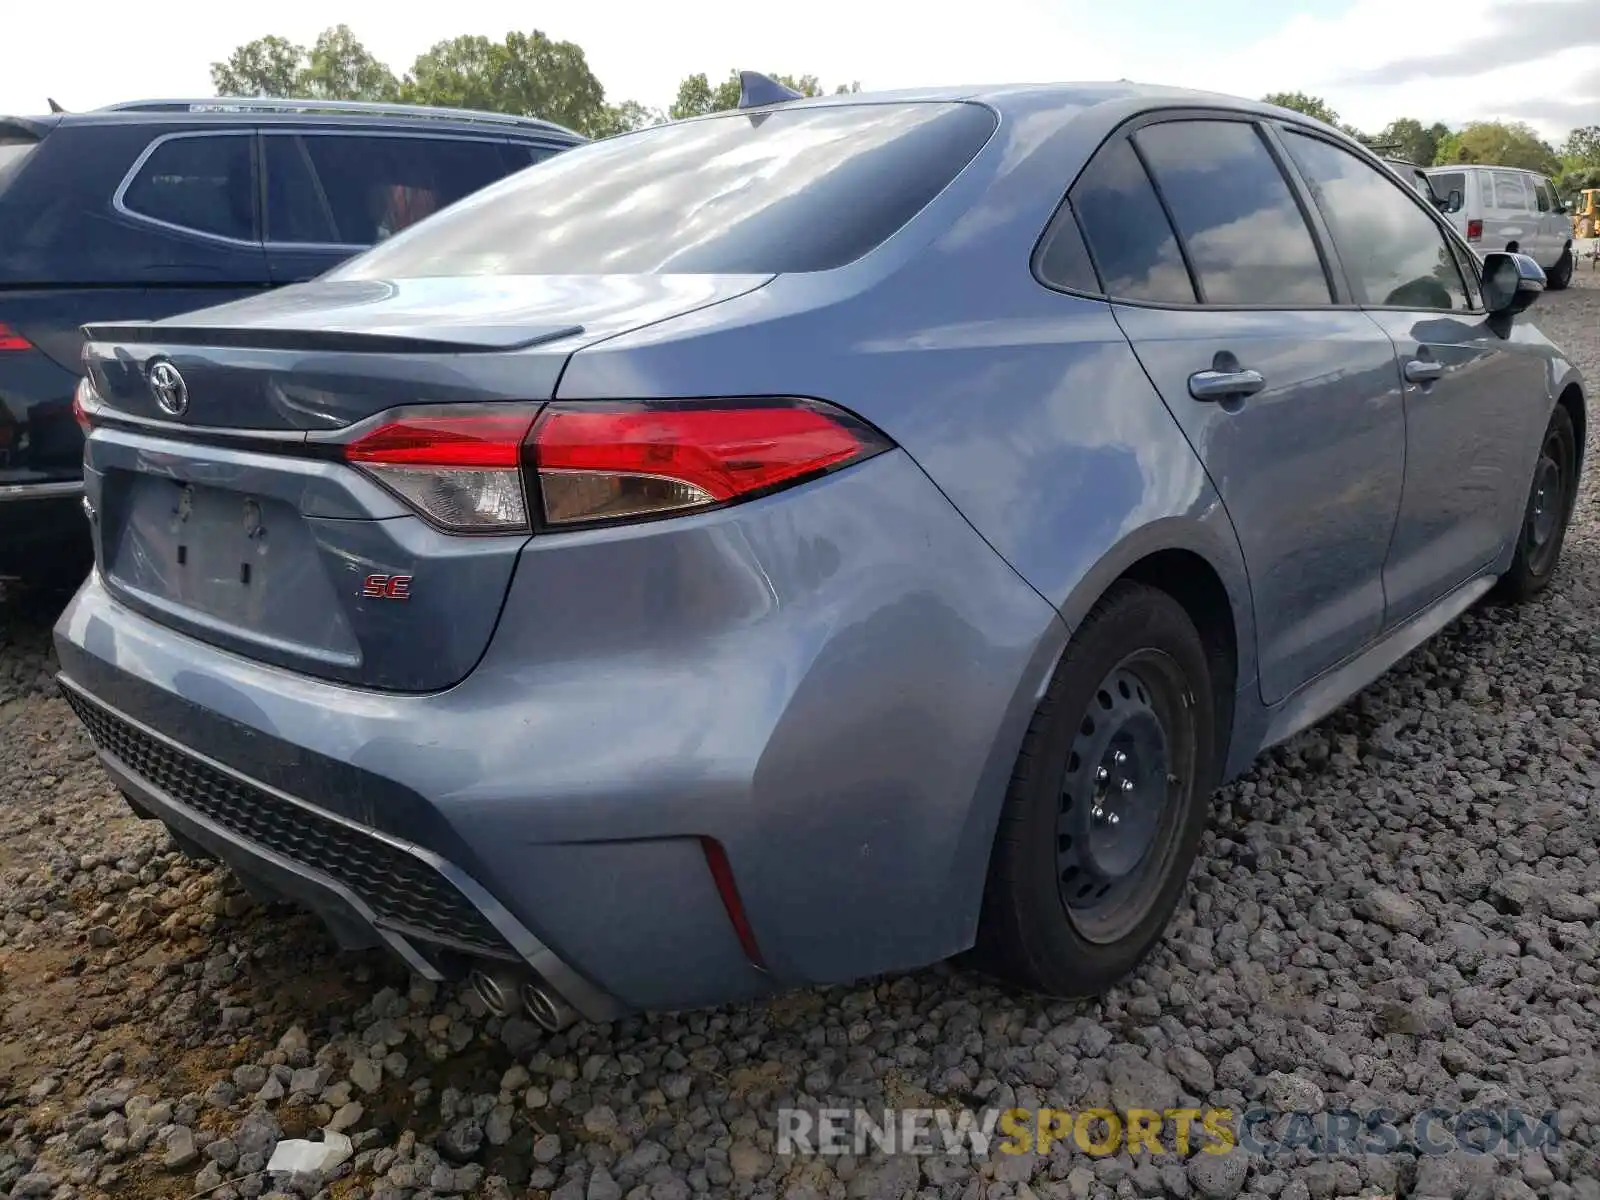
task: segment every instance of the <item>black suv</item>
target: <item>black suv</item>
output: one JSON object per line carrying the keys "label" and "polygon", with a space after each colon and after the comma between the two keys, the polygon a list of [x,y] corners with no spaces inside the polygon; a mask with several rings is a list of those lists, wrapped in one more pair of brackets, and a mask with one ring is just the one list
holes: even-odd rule
{"label": "black suv", "polygon": [[75,584],[92,561],[87,524],[80,509],[82,437],[71,408],[80,368],[81,326],[93,322],[158,319],[314,277],[394,232],[517,170],[585,141],[581,135],[546,121],[505,115],[398,105],[329,102],[215,99],[129,103],[83,113],[0,119],[0,575]]}

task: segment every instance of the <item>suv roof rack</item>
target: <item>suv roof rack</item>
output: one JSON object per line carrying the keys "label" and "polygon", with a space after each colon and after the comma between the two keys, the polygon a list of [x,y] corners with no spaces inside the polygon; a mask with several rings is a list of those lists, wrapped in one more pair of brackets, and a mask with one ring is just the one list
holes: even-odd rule
{"label": "suv roof rack", "polygon": [[381,102],[255,97],[215,97],[204,99],[173,99],[130,101],[104,106],[101,112],[220,112],[329,113],[358,115],[410,117],[416,119],[445,119],[549,131],[578,136],[575,131],[541,118],[476,110]]}

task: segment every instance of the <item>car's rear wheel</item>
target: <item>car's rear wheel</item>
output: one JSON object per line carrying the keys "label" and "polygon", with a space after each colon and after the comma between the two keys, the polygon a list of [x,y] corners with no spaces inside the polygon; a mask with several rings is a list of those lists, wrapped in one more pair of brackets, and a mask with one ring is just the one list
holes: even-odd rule
{"label": "car's rear wheel", "polygon": [[1557,567],[1575,499],[1580,466],[1579,449],[1572,417],[1565,405],[1556,404],[1541,445],[1518,534],[1517,548],[1511,566],[1496,586],[1496,598],[1514,604],[1534,597],[1547,586]]}
{"label": "car's rear wheel", "polygon": [[1569,286],[1574,267],[1574,259],[1571,244],[1564,249],[1562,254],[1547,276],[1547,285],[1550,290],[1564,290]]}
{"label": "car's rear wheel", "polygon": [[1218,767],[1215,707],[1205,644],[1184,609],[1166,593],[1142,583],[1117,584],[1086,618],[1061,661],[1027,734],[997,832],[974,959],[979,966],[1031,990],[1062,997],[1098,994],[1128,974],[1158,941],[1180,898],[1200,840]]}

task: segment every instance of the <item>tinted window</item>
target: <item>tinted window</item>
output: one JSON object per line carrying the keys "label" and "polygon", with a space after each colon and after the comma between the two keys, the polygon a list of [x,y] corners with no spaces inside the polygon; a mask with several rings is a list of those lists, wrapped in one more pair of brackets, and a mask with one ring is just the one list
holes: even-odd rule
{"label": "tinted window", "polygon": [[751,114],[738,113],[659,126],[563,151],[424,227],[339,269],[340,278],[499,274],[765,272],[806,272],[840,267],[873,249],[908,221],[955,177],[994,132],[993,111],[970,104],[907,103],[824,106]]}
{"label": "tinted window", "polygon": [[1069,203],[1063,205],[1048,233],[1043,250],[1038,262],[1038,271],[1043,280],[1053,285],[1078,291],[1098,294],[1101,289],[1085,245],[1081,229]]}
{"label": "tinted window", "polygon": [[202,135],[170,138],[156,146],[124,193],[123,204],[131,212],[192,230],[244,240],[254,240],[254,192],[251,156],[252,138],[247,135]]}
{"label": "tinted window", "polygon": [[309,135],[302,138],[332,214],[338,244],[371,246],[504,176],[507,171],[496,142],[402,136]]}
{"label": "tinted window", "polygon": [[1458,172],[1448,172],[1446,173],[1434,173],[1428,176],[1432,191],[1442,200],[1448,200],[1452,191],[1460,194],[1462,206],[1466,205],[1469,201],[1465,174]]}
{"label": "tinted window", "polygon": [[1345,270],[1364,303],[1408,308],[1457,310],[1470,308],[1459,270],[1444,234],[1412,195],[1354,155],[1327,142],[1290,131],[1285,139],[1332,231]]}
{"label": "tinted window", "polygon": [[1330,303],[1332,297],[1313,238],[1289,187],[1254,126],[1243,122],[1184,121],[1158,124],[1141,129],[1134,138],[1169,209],[1199,283],[1202,302],[1213,304],[1268,304],[1295,307]]}
{"label": "tinted window", "polygon": [[1140,160],[1128,140],[1119,140],[1098,153],[1073,188],[1072,201],[1107,295],[1146,301],[1193,303],[1196,297],[1176,239]]}
{"label": "tinted window", "polygon": [[328,203],[312,169],[307,151],[300,137],[272,134],[264,137],[266,181],[265,237],[268,242],[296,244],[331,244],[338,240]]}
{"label": "tinted window", "polygon": [[1544,212],[1549,211],[1551,207],[1548,186],[1542,179],[1534,182],[1534,190],[1538,211]]}

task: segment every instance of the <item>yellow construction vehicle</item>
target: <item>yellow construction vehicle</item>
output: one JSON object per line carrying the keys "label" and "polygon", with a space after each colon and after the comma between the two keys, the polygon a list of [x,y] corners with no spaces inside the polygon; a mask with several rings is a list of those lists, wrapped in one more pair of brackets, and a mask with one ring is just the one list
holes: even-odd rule
{"label": "yellow construction vehicle", "polygon": [[1584,189],[1579,195],[1571,213],[1571,218],[1574,237],[1588,239],[1600,232],[1600,189]]}

